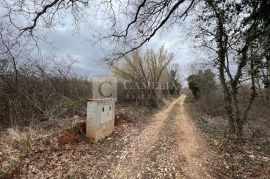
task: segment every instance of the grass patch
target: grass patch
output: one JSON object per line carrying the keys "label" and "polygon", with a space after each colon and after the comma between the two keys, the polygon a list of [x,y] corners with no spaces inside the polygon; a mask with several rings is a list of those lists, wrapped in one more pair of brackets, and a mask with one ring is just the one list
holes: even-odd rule
{"label": "grass patch", "polygon": [[220,136],[224,136],[226,132],[227,126],[228,125],[222,124],[214,125],[209,123],[207,120],[200,116],[192,116],[192,119],[200,129],[204,132],[211,134]]}
{"label": "grass patch", "polygon": [[0,169],[0,178],[4,177],[5,173],[3,169],[2,168],[1,166]]}

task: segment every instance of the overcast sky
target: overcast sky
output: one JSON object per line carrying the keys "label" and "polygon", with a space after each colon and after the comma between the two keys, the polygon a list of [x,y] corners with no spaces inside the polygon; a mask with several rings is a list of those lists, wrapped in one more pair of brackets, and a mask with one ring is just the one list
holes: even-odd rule
{"label": "overcast sky", "polygon": [[[72,17],[66,16],[61,23],[57,25],[55,29],[48,33],[47,40],[54,45],[50,45],[46,43],[41,43],[40,46],[42,51],[48,53],[53,53],[57,55],[66,55],[66,54],[74,56],[79,61],[74,64],[73,71],[80,74],[90,76],[103,75],[108,73],[109,69],[101,59],[105,56],[108,51],[113,45],[105,41],[100,44],[93,45],[91,41],[92,37],[95,32],[89,27],[93,27],[101,31],[106,31],[106,25],[102,24],[102,21],[92,17],[89,17],[88,23],[83,23],[79,26],[79,30],[74,32],[74,27]],[[159,49],[163,45],[169,50],[175,54],[175,63],[178,63],[182,69],[184,74],[188,63],[204,58],[204,55],[200,53],[200,51],[194,49],[193,38],[189,35],[187,33],[190,27],[190,23],[192,23],[192,18],[187,20],[179,27],[173,27],[169,29],[164,30],[159,33],[142,48],[148,48]]]}

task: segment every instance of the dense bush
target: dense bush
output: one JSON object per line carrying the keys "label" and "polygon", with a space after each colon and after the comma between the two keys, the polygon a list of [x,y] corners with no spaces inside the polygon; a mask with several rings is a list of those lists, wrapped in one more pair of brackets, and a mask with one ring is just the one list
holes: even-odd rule
{"label": "dense bush", "polygon": [[189,88],[196,99],[198,99],[201,97],[209,97],[212,90],[213,92],[216,87],[215,80],[215,74],[209,69],[205,70],[200,70],[196,73],[189,76],[187,79],[189,87]]}
{"label": "dense bush", "polygon": [[7,125],[19,125],[26,124],[33,119],[44,120],[54,118],[59,118],[74,115],[74,114],[83,115],[85,108],[85,100],[91,96],[91,83],[85,79],[77,76],[70,73],[71,64],[64,60],[56,62],[55,56],[44,64],[44,59],[42,59],[43,65],[35,60],[27,61],[18,65],[16,69],[2,65],[0,77],[0,82],[1,86],[0,91],[0,123]]}

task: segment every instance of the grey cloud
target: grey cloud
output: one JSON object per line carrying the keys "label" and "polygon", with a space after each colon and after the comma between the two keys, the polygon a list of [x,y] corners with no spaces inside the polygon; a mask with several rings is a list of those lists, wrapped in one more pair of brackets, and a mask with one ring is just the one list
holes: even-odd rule
{"label": "grey cloud", "polygon": [[[102,60],[105,56],[109,54],[114,45],[107,42],[103,42],[100,44],[94,46],[89,40],[96,33],[89,27],[93,27],[97,29],[101,32],[106,31],[106,26],[100,20],[93,17],[89,17],[88,23],[80,25],[78,33],[74,33],[74,27],[71,16],[66,16],[63,20],[61,24],[57,25],[55,29],[48,33],[48,41],[53,42],[53,47],[45,43],[41,43],[41,50],[48,53],[54,53],[58,55],[64,55],[68,54],[77,57],[78,63],[74,65],[73,70],[74,72],[85,75],[98,75],[106,73],[109,71],[107,66]],[[183,25],[182,29],[176,26],[169,30],[164,30],[157,34],[152,40],[143,47],[146,48],[151,48],[158,49],[163,45],[175,54],[175,62],[180,64],[180,66],[186,64],[204,56],[193,48],[193,43],[190,37],[188,36],[186,27]],[[186,23],[191,23],[188,19]]]}

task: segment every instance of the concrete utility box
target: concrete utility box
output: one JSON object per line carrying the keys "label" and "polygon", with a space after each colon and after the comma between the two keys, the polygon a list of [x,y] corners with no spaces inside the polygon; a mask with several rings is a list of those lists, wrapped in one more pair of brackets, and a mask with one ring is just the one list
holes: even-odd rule
{"label": "concrete utility box", "polygon": [[115,99],[109,98],[107,99],[89,99],[87,102],[87,121],[86,132],[86,136],[89,137],[92,142],[96,142],[111,134],[113,132],[114,126],[115,103]]}

